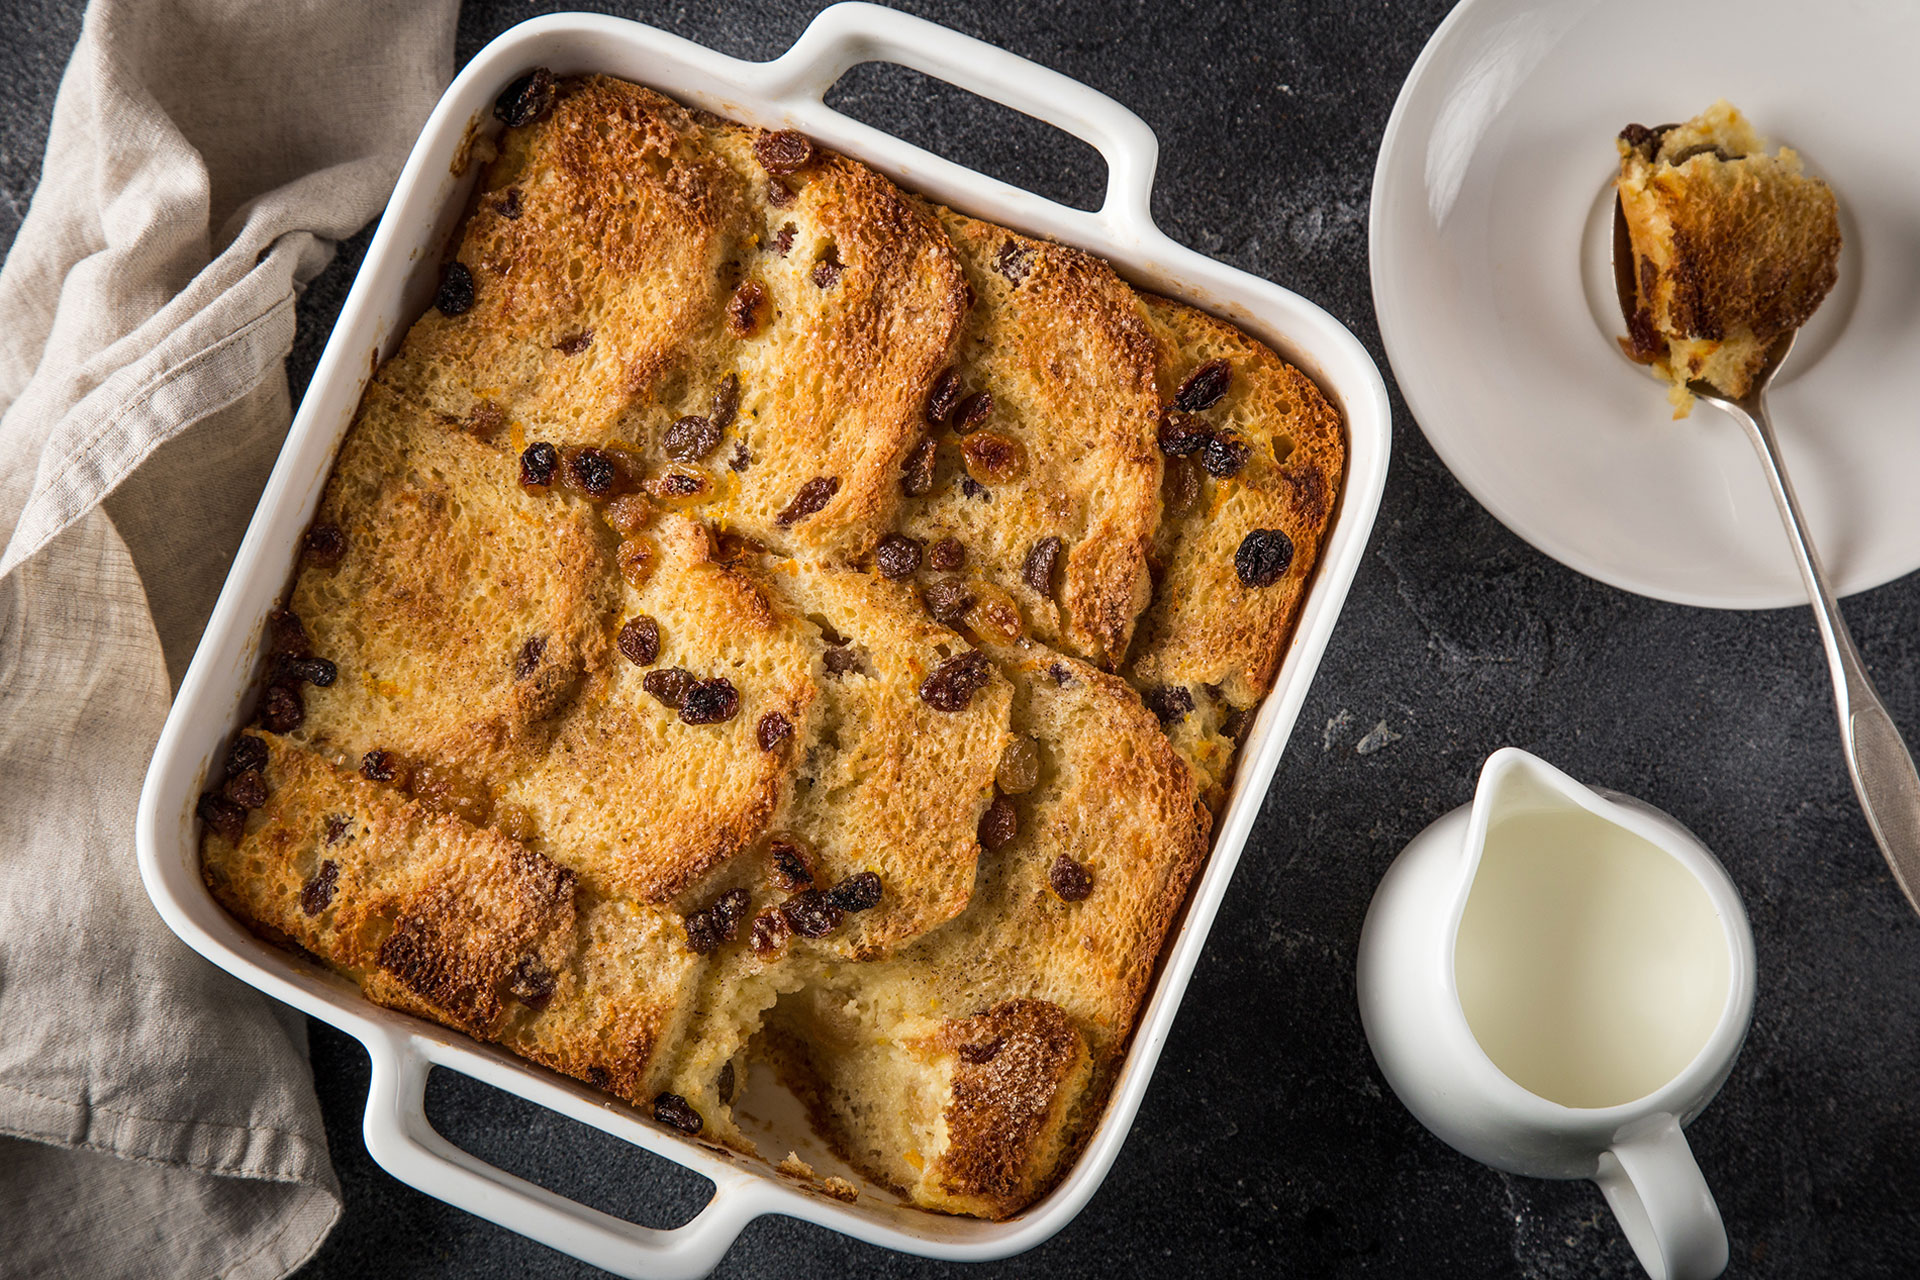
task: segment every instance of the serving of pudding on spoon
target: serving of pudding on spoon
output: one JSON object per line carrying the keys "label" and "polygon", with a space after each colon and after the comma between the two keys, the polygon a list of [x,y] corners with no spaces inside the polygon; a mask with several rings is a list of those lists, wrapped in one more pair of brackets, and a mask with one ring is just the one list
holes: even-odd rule
{"label": "serving of pudding on spoon", "polygon": [[1687,416],[1696,398],[1720,408],[1740,424],[1760,455],[1807,590],[1830,667],[1849,774],[1874,836],[1908,902],[1920,912],[1920,781],[1911,754],[1868,677],[1808,531],[1781,458],[1765,395],[1795,339],[1836,282],[1841,241],[1835,196],[1825,183],[1802,174],[1798,155],[1785,147],[1771,155],[1744,117],[1723,99],[1686,123],[1649,128],[1631,123],[1619,135],[1613,243],[1614,283],[1628,334],[1618,340],[1625,355],[1667,381],[1676,419]]}

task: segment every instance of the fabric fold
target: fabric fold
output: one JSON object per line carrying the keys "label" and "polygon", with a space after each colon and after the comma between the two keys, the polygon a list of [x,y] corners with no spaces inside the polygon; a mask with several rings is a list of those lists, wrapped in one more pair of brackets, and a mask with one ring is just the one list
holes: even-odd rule
{"label": "fabric fold", "polygon": [[330,261],[334,243],[377,217],[416,134],[451,72],[455,0],[392,7],[373,0],[95,0],[61,84],[39,188],[0,274],[0,801],[0,1185],[8,1273],[92,1276],[282,1276],[311,1256],[341,1211],[306,1055],[305,1020],[203,962],[163,926],[139,884],[132,831],[140,786],[172,694],[289,423],[285,360],[294,338],[297,295]]}

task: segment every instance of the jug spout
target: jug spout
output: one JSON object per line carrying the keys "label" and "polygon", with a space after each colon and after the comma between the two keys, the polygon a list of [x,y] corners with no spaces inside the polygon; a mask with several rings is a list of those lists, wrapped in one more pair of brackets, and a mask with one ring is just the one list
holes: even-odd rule
{"label": "jug spout", "polygon": [[1459,879],[1460,893],[1455,902],[1456,911],[1463,906],[1485,851],[1488,833],[1498,823],[1517,816],[1545,812],[1584,811],[1613,822],[1613,803],[1546,761],[1520,748],[1504,747],[1491,754],[1482,767],[1470,809]]}

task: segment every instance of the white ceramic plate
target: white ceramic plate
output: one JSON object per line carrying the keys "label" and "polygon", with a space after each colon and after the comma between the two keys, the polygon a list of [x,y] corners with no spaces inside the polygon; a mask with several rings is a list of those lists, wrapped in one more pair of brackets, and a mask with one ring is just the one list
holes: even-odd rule
{"label": "white ceramic plate", "polygon": [[1920,568],[1920,74],[1920,5],[1906,0],[1838,0],[1811,7],[1797,0],[1467,0],[1443,23],[1408,76],[1386,131],[1374,181],[1370,230],[1374,298],[1392,370],[1429,441],[1462,484],[1515,533],[1568,566],[1631,592],[1698,606],[1758,609],[1806,602],[1761,466],[1740,430],[1709,405],[1673,422],[1662,384],[1626,363],[1611,339],[1621,331],[1608,265],[1613,137],[1629,121],[1652,125],[1686,119],[1722,96],[1737,104],[1772,142],[1791,146],[1837,191],[1844,244],[1838,285],[1804,333],[1770,397],[1784,455],[1826,565],[1844,595]]}

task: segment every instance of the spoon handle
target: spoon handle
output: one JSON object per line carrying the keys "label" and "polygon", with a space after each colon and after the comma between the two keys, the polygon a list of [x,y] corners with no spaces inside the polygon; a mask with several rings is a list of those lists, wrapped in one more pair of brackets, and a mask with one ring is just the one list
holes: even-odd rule
{"label": "spoon handle", "polygon": [[1765,465],[1770,485],[1795,553],[1829,663],[1846,760],[1855,790],[1878,844],[1908,902],[1920,913],[1920,779],[1910,750],[1875,689],[1847,627],[1822,564],[1809,535],[1790,480],[1782,463],[1763,392],[1738,403],[1720,402],[1743,424]]}

